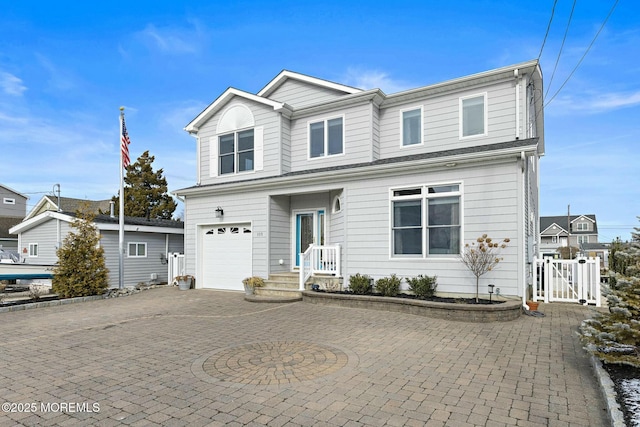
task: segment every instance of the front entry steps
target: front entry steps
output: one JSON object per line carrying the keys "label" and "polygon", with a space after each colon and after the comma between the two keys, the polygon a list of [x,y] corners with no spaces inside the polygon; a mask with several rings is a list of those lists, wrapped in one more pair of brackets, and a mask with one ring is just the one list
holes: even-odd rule
{"label": "front entry steps", "polygon": [[[245,295],[245,300],[252,302],[260,302],[275,303],[294,302],[302,300],[302,294],[299,288],[299,274],[296,272],[283,272],[270,274],[263,287],[255,288],[253,295]],[[305,289],[311,289],[313,284],[318,284],[321,289],[341,289],[342,279],[336,278],[332,276],[313,276],[306,281]]]}

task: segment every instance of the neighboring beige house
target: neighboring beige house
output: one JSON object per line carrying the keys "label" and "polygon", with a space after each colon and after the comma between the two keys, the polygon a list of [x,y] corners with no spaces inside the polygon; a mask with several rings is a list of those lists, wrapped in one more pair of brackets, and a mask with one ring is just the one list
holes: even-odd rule
{"label": "neighboring beige house", "polygon": [[25,218],[27,220],[47,211],[57,211],[74,212],[84,205],[88,206],[89,210],[96,214],[100,213],[109,214],[111,200],[98,200],[98,201],[46,195],[32,208]]}

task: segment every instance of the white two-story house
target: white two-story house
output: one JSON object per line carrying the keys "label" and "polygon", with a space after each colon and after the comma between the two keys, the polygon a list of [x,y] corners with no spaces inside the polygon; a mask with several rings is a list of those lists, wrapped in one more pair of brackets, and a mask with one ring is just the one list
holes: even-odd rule
{"label": "white two-story house", "polygon": [[506,296],[521,296],[525,284],[530,281],[530,263],[537,247],[539,159],[544,153],[541,70],[536,60],[388,95],[379,89],[360,89],[284,70],[256,94],[230,87],[184,128],[195,137],[197,146],[197,184],[174,192],[185,201],[185,248],[187,272],[196,276],[197,287],[240,290],[242,278],[253,275],[265,277],[280,272],[329,273],[345,279],[359,272],[377,279],[394,273],[402,277],[437,274],[439,294],[475,294],[475,279],[459,259],[464,245],[485,233],[495,239],[511,239],[499,268],[482,278],[481,291],[491,282]]}

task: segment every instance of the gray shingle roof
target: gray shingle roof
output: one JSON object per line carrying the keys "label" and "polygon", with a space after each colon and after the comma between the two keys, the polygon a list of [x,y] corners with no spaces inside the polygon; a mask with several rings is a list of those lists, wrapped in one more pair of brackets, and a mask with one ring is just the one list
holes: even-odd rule
{"label": "gray shingle roof", "polygon": [[[558,216],[540,216],[540,231],[544,231],[546,229],[554,223],[566,230],[568,226],[567,221],[567,215],[562,215]],[[576,230],[574,226],[571,231],[571,235],[582,234],[598,234],[596,216],[593,214],[586,214],[584,215],[570,215],[570,221],[572,222],[578,218],[583,216],[593,220],[594,224],[593,230],[586,231]]]}

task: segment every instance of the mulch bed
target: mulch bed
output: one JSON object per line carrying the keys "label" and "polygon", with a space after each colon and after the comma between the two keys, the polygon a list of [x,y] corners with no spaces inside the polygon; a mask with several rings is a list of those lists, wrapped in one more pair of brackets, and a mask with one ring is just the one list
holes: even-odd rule
{"label": "mulch bed", "polygon": [[[398,298],[418,300],[427,301],[448,303],[461,304],[483,304],[487,305],[492,304],[500,304],[505,302],[503,301],[490,300],[484,299],[480,299],[476,302],[475,298],[464,298],[442,297],[435,296],[424,298],[420,298],[415,295],[400,293],[393,297]],[[356,295],[355,293],[346,291],[334,291],[318,290],[314,292],[334,294]],[[383,295],[379,293],[366,294],[366,296],[378,296],[382,297]]]}

